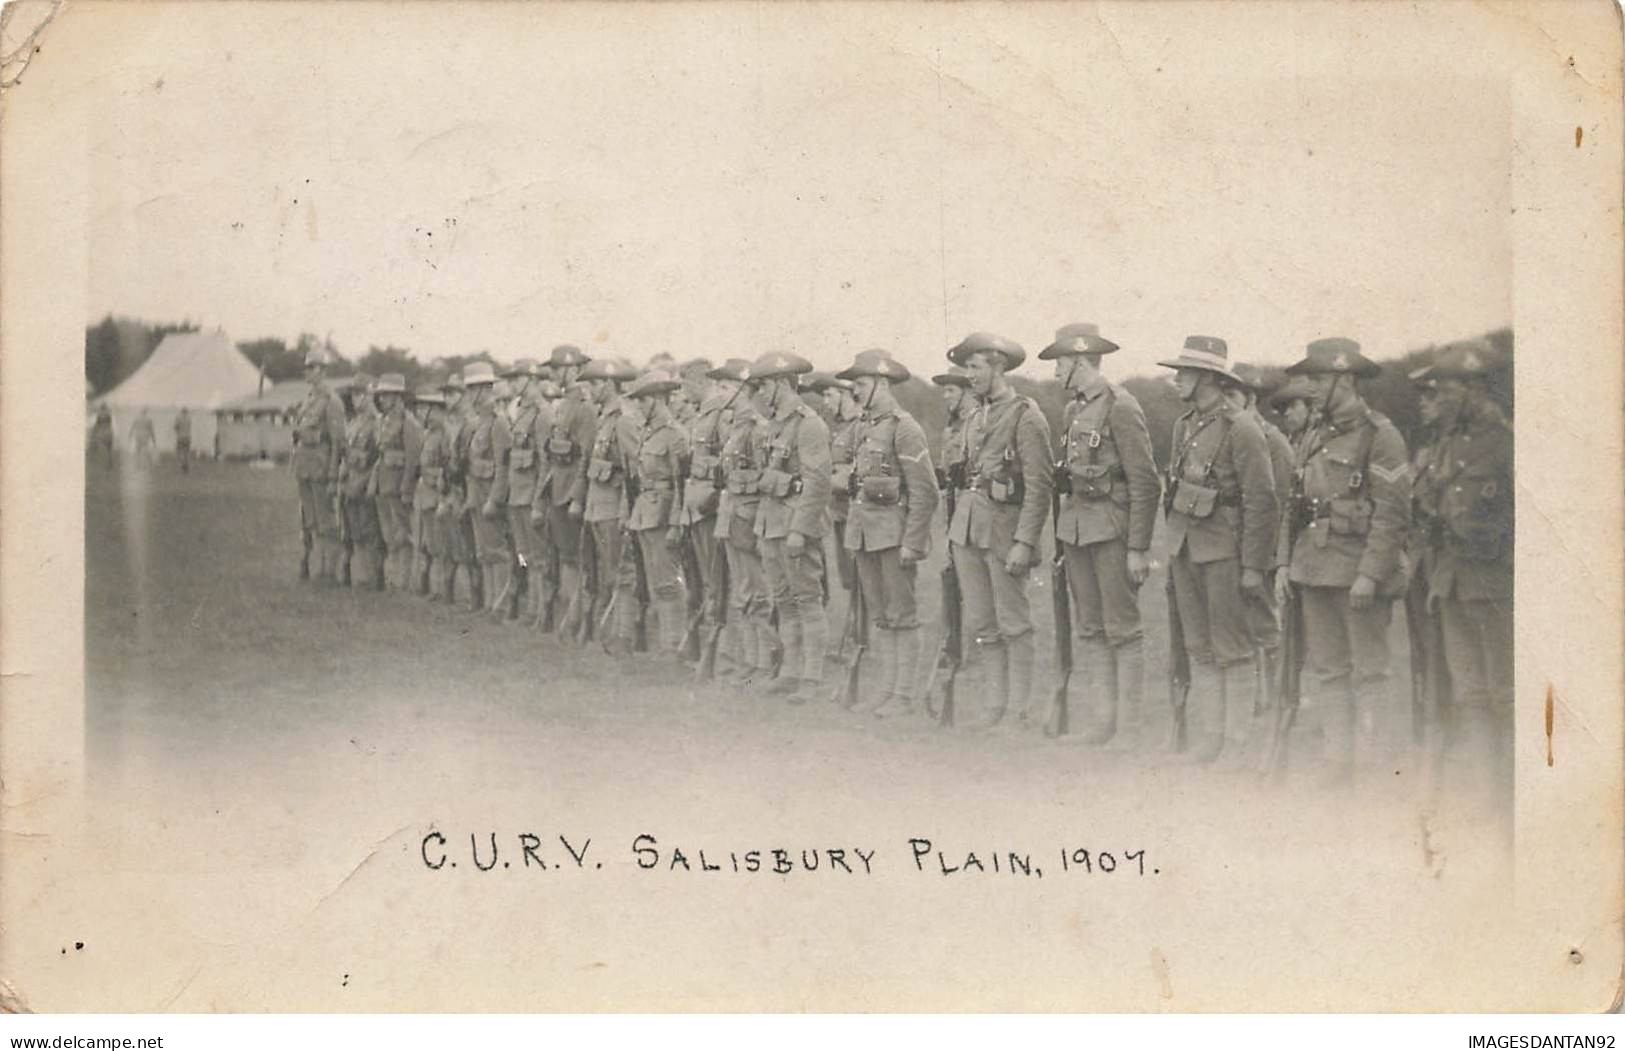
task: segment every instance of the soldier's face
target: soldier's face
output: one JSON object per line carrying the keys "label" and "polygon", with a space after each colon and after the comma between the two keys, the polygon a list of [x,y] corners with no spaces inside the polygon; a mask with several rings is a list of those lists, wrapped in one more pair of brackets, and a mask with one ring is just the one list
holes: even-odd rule
{"label": "soldier's face", "polygon": [[774,395],[772,380],[751,382],[747,384],[747,390],[752,405],[760,415],[766,417],[772,415],[772,406]]}
{"label": "soldier's face", "polygon": [[951,385],[947,385],[942,387],[944,401],[949,413],[960,411],[965,394],[964,388]]}
{"label": "soldier's face", "polygon": [[1184,401],[1190,401],[1194,399],[1201,382],[1202,374],[1200,370],[1188,368],[1180,368],[1175,371],[1175,384],[1179,397]]}
{"label": "soldier's face", "polygon": [[1437,390],[1430,385],[1419,390],[1418,395],[1418,410],[1420,421],[1427,426],[1436,422],[1440,415]]}
{"label": "soldier's face", "polygon": [[1306,427],[1309,415],[1309,405],[1301,399],[1294,399],[1287,404],[1282,417],[1290,431],[1300,431]]}
{"label": "soldier's face", "polygon": [[862,406],[870,404],[877,391],[879,381],[877,377],[864,376],[857,378],[854,382],[854,388],[850,396],[854,403],[853,408],[861,410]]}
{"label": "soldier's face", "polygon": [[978,395],[985,398],[990,395],[995,378],[1001,371],[1002,360],[998,354],[992,351],[981,351],[971,357],[966,366],[971,382],[971,389]]}
{"label": "soldier's face", "polygon": [[1453,418],[1467,401],[1468,389],[1465,383],[1457,379],[1442,379],[1437,386],[1436,411],[1441,418]]}
{"label": "soldier's face", "polygon": [[837,388],[831,387],[823,390],[821,396],[823,404],[827,412],[833,416],[841,416],[842,406],[841,391]]}

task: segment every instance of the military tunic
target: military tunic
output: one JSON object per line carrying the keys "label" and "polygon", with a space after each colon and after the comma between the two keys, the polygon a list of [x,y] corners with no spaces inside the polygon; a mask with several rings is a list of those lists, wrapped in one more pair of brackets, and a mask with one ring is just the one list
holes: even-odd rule
{"label": "military tunic", "polygon": [[635,569],[627,563],[623,549],[627,537],[624,524],[628,508],[626,490],[629,455],[636,451],[637,426],[626,413],[620,399],[614,396],[597,417],[587,458],[584,521],[591,531],[597,558],[597,599],[600,610],[606,606],[617,590],[621,593],[618,630],[625,636],[636,615]]}
{"label": "military tunic", "polygon": [[1240,579],[1243,569],[1266,573],[1274,566],[1278,506],[1267,440],[1250,412],[1222,403],[1207,412],[1189,411],[1177,420],[1173,430],[1168,484],[1164,497],[1167,516],[1170,569],[1189,656],[1195,662],[1228,666],[1250,661],[1253,651]]}
{"label": "military tunic", "polygon": [[[909,630],[920,626],[914,588],[918,563],[931,549],[930,526],[939,498],[925,433],[916,420],[901,408],[867,415],[856,430],[852,462],[853,494],[846,518],[844,549],[854,553],[858,578],[872,622],[881,629]],[[905,566],[900,556],[905,548],[916,558]]]}
{"label": "military tunic", "polygon": [[988,645],[1028,637],[1032,629],[1027,587],[1028,572],[1012,576],[1005,564],[1015,543],[1027,545],[1036,560],[1044,525],[1049,513],[1054,480],[1048,424],[1036,403],[1007,389],[1001,395],[973,409],[965,428],[965,486],[960,492],[948,535],[963,597],[965,626],[971,638]]}
{"label": "military tunic", "polygon": [[379,456],[378,431],[378,416],[362,411],[347,423],[344,455],[340,470],[340,488],[344,498],[345,516],[350,542],[355,549],[370,550],[383,544],[376,502],[376,468]]}
{"label": "military tunic", "polygon": [[479,413],[469,435],[467,456],[469,487],[469,502],[477,556],[482,565],[493,566],[508,563],[511,557],[506,517],[506,505],[512,436],[505,413],[493,402]]}
{"label": "military tunic", "polygon": [[1098,376],[1080,390],[1066,408],[1057,483],[1062,492],[1056,538],[1064,553],[1076,635],[1085,640],[1103,640],[1117,647],[1143,636],[1136,591],[1127,571],[1127,552],[1149,550],[1161,488],[1144,413],[1132,393]]}
{"label": "military tunic", "polygon": [[718,556],[727,558],[718,548],[718,522],[722,497],[726,489],[722,453],[725,438],[735,419],[734,402],[737,398],[719,394],[707,399],[683,426],[687,439],[689,460],[681,507],[681,522],[687,529],[686,542],[693,546],[701,580],[689,584],[701,587],[708,596],[716,576]]}
{"label": "military tunic", "polygon": [[[542,451],[546,462],[537,484],[548,509],[548,533],[554,552],[564,565],[574,567],[578,564],[582,519],[580,515],[586,504],[588,462],[595,438],[597,422],[596,408],[587,400],[584,386],[575,384],[566,396],[557,400]],[[573,518],[568,511],[573,505],[578,513]]]}
{"label": "military tunic", "polygon": [[344,410],[337,395],[324,386],[313,386],[294,414],[293,434],[294,446],[294,472],[298,482],[304,527],[324,539],[335,542],[340,538],[335,489],[346,434]]}
{"label": "military tunic", "polygon": [[677,493],[678,482],[684,477],[687,443],[679,424],[664,407],[652,406],[653,419],[638,432],[635,455],[628,460],[636,480],[637,497],[625,520],[641,551],[651,600],[657,604],[665,650],[674,651],[683,637],[683,582],[669,537],[671,529],[683,525],[684,507]]}
{"label": "military tunic", "polygon": [[448,441],[444,417],[424,427],[422,440],[419,450],[417,474],[413,503],[415,526],[414,538],[419,552],[433,560],[432,567],[437,571],[444,568],[440,561],[449,555],[447,535],[438,512],[447,485]]}
{"label": "military tunic", "polygon": [[402,559],[413,546],[413,507],[417,485],[417,475],[422,439],[422,427],[402,403],[379,417],[377,427],[379,454],[377,469],[377,508],[383,540],[393,558]]}
{"label": "military tunic", "polygon": [[542,446],[545,442],[549,422],[547,412],[532,395],[521,399],[510,423],[511,445],[509,454],[506,508],[510,534],[520,565],[527,567],[539,564],[544,556],[539,526],[533,522],[531,511],[537,502],[543,468]]}

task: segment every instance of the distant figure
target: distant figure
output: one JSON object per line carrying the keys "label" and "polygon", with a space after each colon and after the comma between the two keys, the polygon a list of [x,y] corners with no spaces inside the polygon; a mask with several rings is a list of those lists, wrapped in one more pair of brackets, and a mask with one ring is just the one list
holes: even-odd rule
{"label": "distant figure", "polygon": [[114,432],[112,416],[107,406],[104,404],[98,407],[91,434],[91,446],[93,454],[100,453],[106,468],[111,469],[114,463]]}
{"label": "distant figure", "polygon": [[188,410],[183,407],[175,418],[174,425],[176,456],[182,473],[189,473],[189,469],[191,457],[191,432],[192,422]]}
{"label": "distant figure", "polygon": [[131,428],[131,441],[138,466],[151,467],[155,460],[156,438],[153,423],[147,410],[143,408]]}

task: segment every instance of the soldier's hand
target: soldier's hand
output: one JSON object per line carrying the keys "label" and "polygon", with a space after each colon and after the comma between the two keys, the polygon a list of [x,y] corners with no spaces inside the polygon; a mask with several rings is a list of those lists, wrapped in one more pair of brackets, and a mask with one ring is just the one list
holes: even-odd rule
{"label": "soldier's hand", "polygon": [[568,506],[568,513],[569,517],[577,519],[581,518],[583,514],[583,509],[579,500],[572,500]]}
{"label": "soldier's hand", "polygon": [[1136,588],[1142,585],[1149,576],[1151,569],[1150,558],[1148,552],[1131,550],[1127,554],[1127,570],[1130,581]]}
{"label": "soldier's hand", "polygon": [[900,550],[899,555],[900,560],[903,565],[912,565],[922,560],[923,553],[903,545]]}
{"label": "soldier's hand", "polygon": [[1355,579],[1350,589],[1350,607],[1356,610],[1364,610],[1371,606],[1376,590],[1376,582],[1362,574]]}
{"label": "soldier's hand", "polygon": [[1290,598],[1290,581],[1284,568],[1276,573],[1274,588],[1275,597],[1279,606],[1284,606]]}
{"label": "soldier's hand", "polygon": [[1033,563],[1033,549],[1025,543],[1017,542],[1012,547],[1006,561],[1005,567],[1008,573],[1013,576],[1024,576],[1030,569]]}
{"label": "soldier's hand", "polygon": [[1244,569],[1241,578],[1241,588],[1245,595],[1262,599],[1264,592],[1264,580],[1262,571],[1255,569]]}
{"label": "soldier's hand", "polygon": [[804,535],[798,532],[791,531],[786,535],[786,549],[789,554],[793,556],[799,556],[804,552],[806,545],[806,539]]}
{"label": "soldier's hand", "polygon": [[667,538],[667,542],[669,546],[676,547],[681,545],[684,539],[685,531],[684,527],[680,525],[673,525],[668,529]]}
{"label": "soldier's hand", "polygon": [[483,505],[481,509],[482,516],[487,519],[493,519],[497,517],[497,506],[493,501],[488,499]]}

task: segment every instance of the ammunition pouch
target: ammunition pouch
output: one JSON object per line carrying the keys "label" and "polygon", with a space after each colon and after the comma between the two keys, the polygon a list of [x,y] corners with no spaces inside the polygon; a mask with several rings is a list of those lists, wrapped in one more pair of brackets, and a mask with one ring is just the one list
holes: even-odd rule
{"label": "ammunition pouch", "polygon": [[512,449],[510,453],[510,465],[513,469],[523,471],[531,470],[535,465],[535,450],[529,447]]}
{"label": "ammunition pouch", "polygon": [[967,478],[966,465],[964,461],[958,461],[947,466],[945,477],[948,487],[956,489],[962,489],[967,487]]}
{"label": "ammunition pouch", "polygon": [[589,480],[604,483],[612,481],[620,470],[620,466],[612,460],[601,458],[594,458],[589,462],[587,473]]}
{"label": "ammunition pouch", "polygon": [[577,455],[577,444],[567,436],[550,436],[545,443],[545,450],[550,460],[554,463],[562,465],[573,463]]}
{"label": "ammunition pouch", "polygon": [[843,463],[834,466],[831,473],[832,492],[844,493],[849,496],[857,496],[857,482],[854,469],[855,465],[851,463]]}
{"label": "ammunition pouch", "polygon": [[987,476],[976,476],[971,478],[968,488],[985,493],[991,501],[998,504],[1019,506],[1024,502],[1025,492],[1024,478],[1019,474],[1007,477]]}
{"label": "ammunition pouch", "polygon": [[735,468],[727,473],[726,486],[728,493],[735,495],[755,495],[758,491],[760,472],[755,469]]}
{"label": "ammunition pouch", "polygon": [[1120,470],[1117,464],[1085,464],[1081,465],[1070,465],[1063,471],[1057,471],[1058,486],[1064,478],[1066,491],[1076,496],[1087,499],[1109,499]]}
{"label": "ammunition pouch", "polygon": [[405,449],[385,449],[382,454],[382,463],[385,468],[404,468],[406,461]]}
{"label": "ammunition pouch", "polygon": [[482,457],[471,457],[469,461],[469,473],[473,478],[481,480],[490,480],[494,478],[496,473],[496,461],[490,458]]}
{"label": "ammunition pouch", "polygon": [[802,483],[799,477],[784,471],[770,468],[762,471],[759,481],[759,489],[762,494],[777,498],[786,498],[801,491]]}
{"label": "ammunition pouch", "polygon": [[1220,491],[1216,488],[1195,483],[1185,479],[1179,479],[1175,483],[1169,497],[1168,510],[1172,513],[1178,513],[1197,520],[1206,519],[1212,515],[1216,507],[1222,503]]}
{"label": "ammunition pouch", "polygon": [[1374,506],[1369,501],[1357,498],[1335,498],[1323,503],[1329,531],[1334,535],[1356,537],[1363,537],[1369,532]]}
{"label": "ammunition pouch", "polygon": [[901,497],[901,478],[891,475],[876,475],[863,478],[858,486],[857,499],[866,504],[889,506],[897,504]]}

